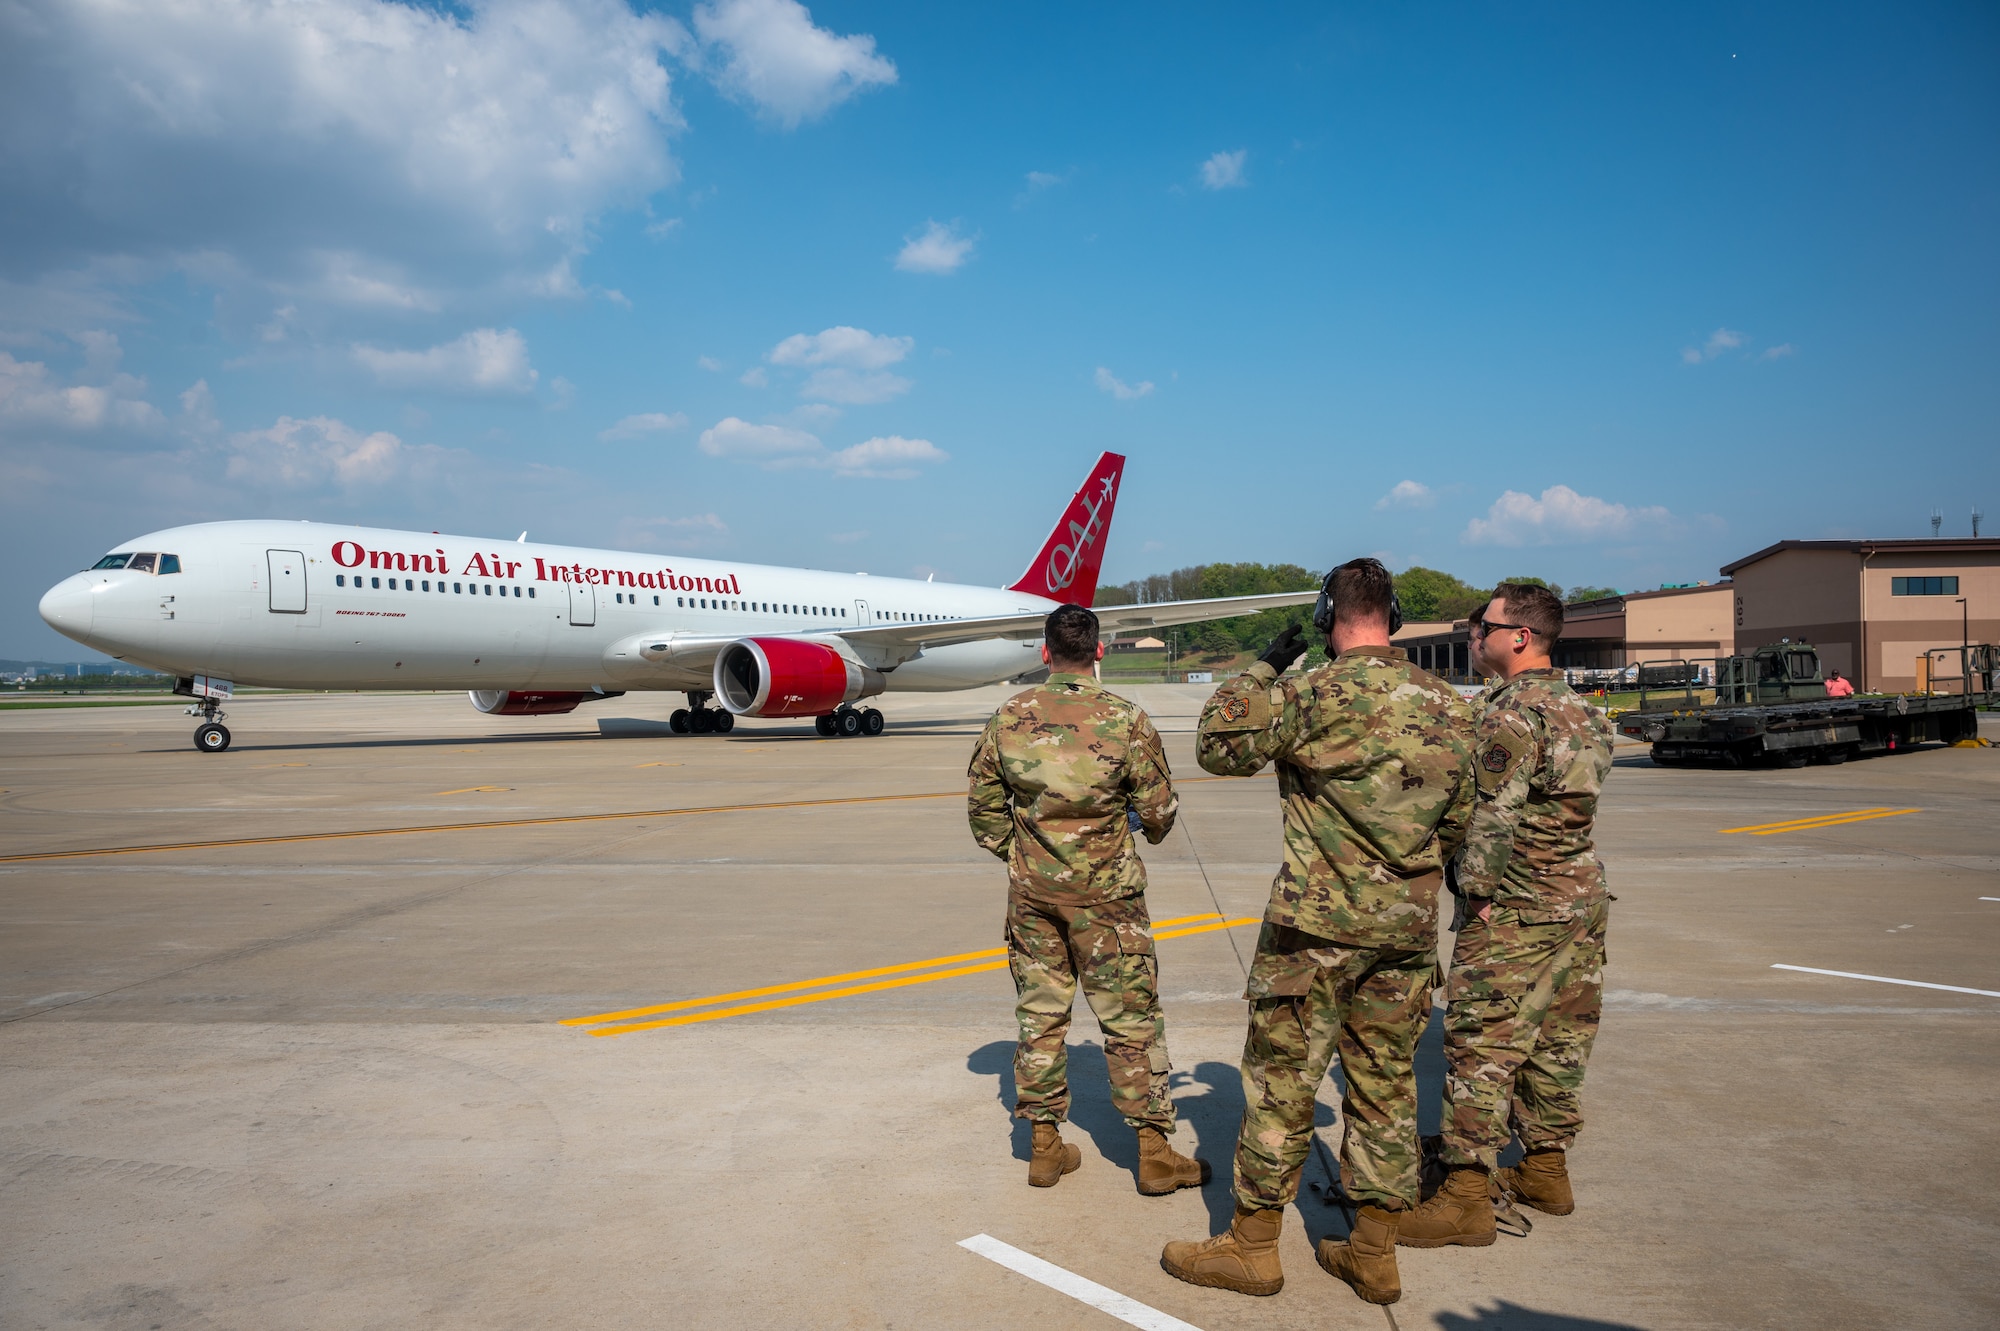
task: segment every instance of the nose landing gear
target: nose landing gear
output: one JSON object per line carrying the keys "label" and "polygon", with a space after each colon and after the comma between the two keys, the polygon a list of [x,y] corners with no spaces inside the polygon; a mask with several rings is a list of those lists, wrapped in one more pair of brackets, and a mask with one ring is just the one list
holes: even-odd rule
{"label": "nose landing gear", "polygon": [[218,699],[204,698],[198,703],[186,709],[188,715],[203,717],[203,723],[196,728],[193,738],[195,748],[201,752],[218,753],[227,750],[231,741],[230,731],[218,721],[225,714],[220,711]]}

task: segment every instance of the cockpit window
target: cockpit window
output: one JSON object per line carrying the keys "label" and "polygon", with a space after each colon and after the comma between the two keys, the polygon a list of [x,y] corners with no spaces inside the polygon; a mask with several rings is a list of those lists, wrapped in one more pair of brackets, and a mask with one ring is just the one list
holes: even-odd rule
{"label": "cockpit window", "polygon": [[92,570],[118,569],[125,568],[132,557],[130,552],[107,555],[92,566]]}
{"label": "cockpit window", "polygon": [[157,554],[152,552],[134,554],[127,566],[129,570],[153,573],[157,559]]}
{"label": "cockpit window", "polygon": [[160,555],[159,565],[157,571],[159,575],[177,574],[181,572],[181,563],[178,555],[169,553]]}

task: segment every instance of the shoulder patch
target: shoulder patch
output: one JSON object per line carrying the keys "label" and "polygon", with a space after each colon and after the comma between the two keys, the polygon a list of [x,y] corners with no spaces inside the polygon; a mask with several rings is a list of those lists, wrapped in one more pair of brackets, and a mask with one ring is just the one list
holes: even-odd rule
{"label": "shoulder patch", "polygon": [[1480,791],[1491,794],[1503,787],[1536,748],[1535,731],[1526,719],[1509,708],[1489,712],[1482,719],[1476,757],[1477,767],[1476,776]]}
{"label": "shoulder patch", "polygon": [[1222,701],[1217,711],[1222,720],[1232,722],[1239,722],[1249,717],[1250,705],[1246,698],[1239,696],[1232,696]]}
{"label": "shoulder patch", "polygon": [[1482,765],[1488,772],[1497,774],[1504,773],[1513,760],[1504,745],[1496,742],[1487,749],[1481,760]]}

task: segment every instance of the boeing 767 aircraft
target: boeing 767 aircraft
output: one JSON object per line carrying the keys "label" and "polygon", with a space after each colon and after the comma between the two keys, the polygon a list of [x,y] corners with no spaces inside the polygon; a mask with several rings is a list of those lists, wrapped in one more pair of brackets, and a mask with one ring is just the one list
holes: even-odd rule
{"label": "boeing 767 aircraft", "polygon": [[[39,604],[42,617],[65,636],[117,658],[172,674],[202,720],[193,739],[201,751],[224,752],[231,741],[219,708],[238,684],[314,690],[466,689],[478,710],[503,716],[559,713],[631,690],[685,692],[689,706],[671,714],[677,733],[728,733],[736,717],[815,718],[821,735],[877,735],[884,729],[881,712],[853,704],[887,691],[950,691],[1005,681],[1038,669],[1042,622],[1057,604],[1092,600],[1125,458],[1104,453],[1021,579],[1000,589],[707,560],[512,542],[304,522],[236,521],[177,527],[138,537],[47,591]],[[1100,608],[1104,631],[1198,622],[1307,603],[1311,592]]]}

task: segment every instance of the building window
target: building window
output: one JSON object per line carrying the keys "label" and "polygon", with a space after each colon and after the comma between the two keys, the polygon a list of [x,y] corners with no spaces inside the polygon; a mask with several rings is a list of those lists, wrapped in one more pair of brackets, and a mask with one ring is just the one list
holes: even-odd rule
{"label": "building window", "polygon": [[1892,577],[1892,596],[1957,596],[1959,592],[1959,578],[1955,576],[1921,576],[1917,577]]}

